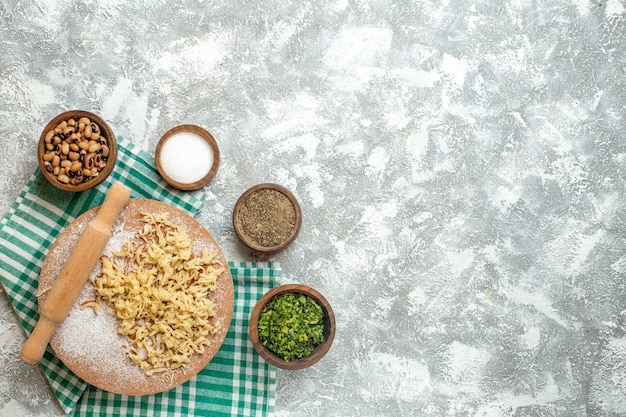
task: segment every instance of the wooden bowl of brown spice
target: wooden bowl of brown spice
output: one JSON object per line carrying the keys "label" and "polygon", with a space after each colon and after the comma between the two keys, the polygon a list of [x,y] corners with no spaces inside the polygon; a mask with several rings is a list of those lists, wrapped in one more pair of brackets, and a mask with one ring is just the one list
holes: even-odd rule
{"label": "wooden bowl of brown spice", "polygon": [[280,251],[290,244],[297,236],[301,228],[302,216],[300,205],[292,193],[284,187],[277,184],[265,183],[253,186],[242,194],[235,205],[233,213],[233,227],[238,238],[248,247],[258,252],[269,253]]}

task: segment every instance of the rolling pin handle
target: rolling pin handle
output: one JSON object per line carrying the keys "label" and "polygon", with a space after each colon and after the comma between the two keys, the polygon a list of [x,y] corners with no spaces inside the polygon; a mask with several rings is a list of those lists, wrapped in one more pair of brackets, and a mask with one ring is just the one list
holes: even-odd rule
{"label": "rolling pin handle", "polygon": [[101,223],[103,227],[110,228],[119,214],[126,204],[131,194],[131,190],[119,182],[116,182],[111,186],[109,191],[105,197],[105,199],[96,217],[96,222]]}
{"label": "rolling pin handle", "polygon": [[42,358],[48,344],[56,330],[59,324],[52,321],[41,317],[37,323],[33,331],[23,346],[21,353],[21,358],[26,362],[32,364],[37,364]]}

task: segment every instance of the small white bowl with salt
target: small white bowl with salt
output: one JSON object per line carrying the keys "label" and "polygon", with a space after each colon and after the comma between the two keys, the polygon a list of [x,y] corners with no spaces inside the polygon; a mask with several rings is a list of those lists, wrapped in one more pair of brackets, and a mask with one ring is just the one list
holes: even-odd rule
{"label": "small white bowl with salt", "polygon": [[220,160],[219,148],[215,139],[207,130],[195,125],[180,125],[171,129],[163,135],[156,147],[155,155],[157,170],[164,180],[173,187],[185,191],[195,190],[201,188],[210,182],[218,171]]}

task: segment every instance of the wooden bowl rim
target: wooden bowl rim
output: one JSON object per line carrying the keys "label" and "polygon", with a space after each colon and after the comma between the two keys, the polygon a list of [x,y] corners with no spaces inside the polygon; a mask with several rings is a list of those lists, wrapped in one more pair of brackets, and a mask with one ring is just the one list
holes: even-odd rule
{"label": "wooden bowl rim", "polygon": [[[112,172],[117,161],[118,151],[117,141],[111,128],[105,120],[99,116],[88,111],[80,110],[70,110],[62,113],[50,120],[41,133],[37,150],[38,164],[44,176],[51,184],[60,189],[72,192],[78,192],[90,189],[103,182]],[[101,128],[105,133],[110,151],[106,166],[95,179],[77,185],[65,184],[60,182],[46,170],[43,161],[43,156],[45,152],[45,136],[47,132],[64,120],[71,118],[78,119],[82,117],[86,117],[98,123]]]}
{"label": "wooden bowl rim", "polygon": [[[165,181],[173,187],[185,191],[191,191],[201,188],[210,182],[216,176],[220,163],[220,153],[218,144],[212,134],[205,129],[199,126],[190,124],[183,124],[172,128],[163,135],[157,144],[155,152],[155,159],[158,172]],[[173,136],[182,132],[191,132],[200,136],[208,143],[212,150],[213,154],[213,163],[210,169],[204,177],[194,182],[188,183],[182,183],[175,180],[166,172],[161,163],[161,155],[164,144]]]}
{"label": "wooden bowl rim", "polygon": [[[302,223],[302,211],[299,203],[293,193],[286,188],[278,184],[272,183],[260,183],[246,190],[239,198],[234,206],[232,220],[235,233],[244,245],[258,252],[265,253],[272,253],[280,251],[289,245],[296,238],[300,231]],[[276,246],[268,247],[261,246],[251,241],[241,228],[239,222],[239,212],[247,197],[251,194],[262,189],[270,189],[278,191],[287,197],[294,207],[296,214],[296,224],[292,233],[286,240]]]}
{"label": "wooden bowl rim", "polygon": [[[333,342],[336,330],[336,325],[334,312],[330,304],[323,295],[314,289],[308,286],[299,284],[284,284],[274,288],[263,295],[256,304],[250,316],[249,324],[249,328],[251,340],[254,347],[261,357],[269,363],[282,369],[291,370],[303,369],[312,366],[324,357],[329,350]],[[303,294],[311,297],[318,302],[324,312],[324,341],[319,345],[315,349],[309,356],[303,358],[291,360],[287,362],[266,348],[261,342],[258,335],[258,321],[262,310],[269,300],[276,296],[285,293],[294,293]]]}

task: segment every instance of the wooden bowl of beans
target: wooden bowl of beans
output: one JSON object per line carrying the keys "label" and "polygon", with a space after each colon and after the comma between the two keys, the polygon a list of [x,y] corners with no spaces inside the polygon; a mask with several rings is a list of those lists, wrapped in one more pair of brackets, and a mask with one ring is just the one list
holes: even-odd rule
{"label": "wooden bowl of beans", "polygon": [[113,132],[107,123],[100,117],[90,112],[79,110],[71,110],[58,115],[50,121],[42,131],[38,146],[38,161],[42,172],[46,179],[55,186],[63,190],[75,192],[82,191],[92,188],[104,181],[113,170],[117,157],[117,143]]}

